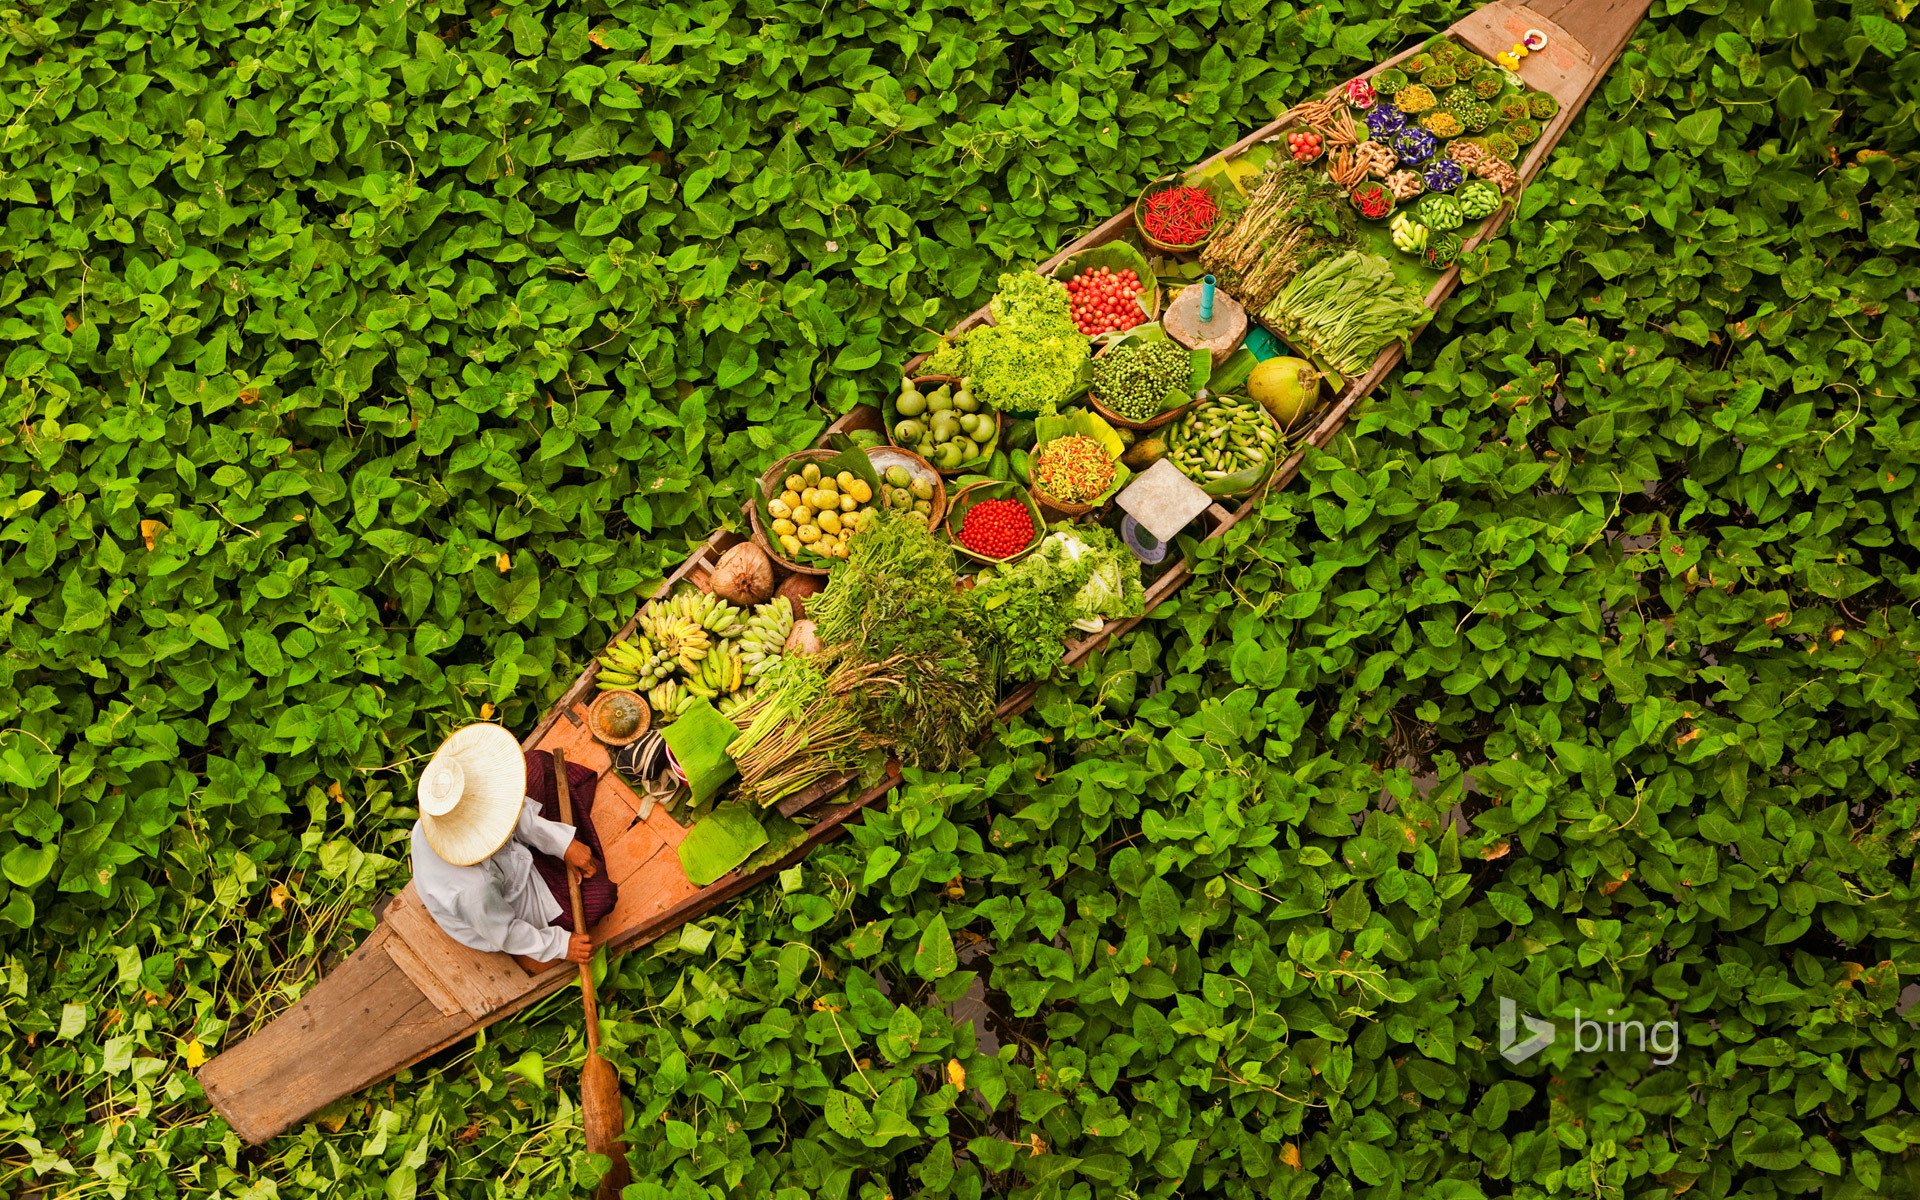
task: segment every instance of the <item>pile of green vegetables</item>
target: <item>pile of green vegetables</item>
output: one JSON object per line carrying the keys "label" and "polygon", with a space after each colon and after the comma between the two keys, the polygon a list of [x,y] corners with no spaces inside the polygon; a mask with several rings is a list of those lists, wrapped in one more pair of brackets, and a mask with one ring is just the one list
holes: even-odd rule
{"label": "pile of green vegetables", "polygon": [[1002,274],[990,308],[994,324],[978,326],[940,348],[919,367],[922,374],[969,376],[975,396],[995,410],[1029,415],[1049,413],[1083,389],[1087,382],[1089,343],[1072,319],[1067,292],[1062,284],[1029,270]]}
{"label": "pile of green vegetables", "polygon": [[1200,404],[1173,423],[1167,438],[1167,457],[1194,482],[1220,495],[1252,489],[1265,477],[1266,469],[1287,452],[1287,440],[1259,403],[1249,399],[1216,396]]}
{"label": "pile of green vegetables", "polygon": [[847,697],[863,728],[896,752],[904,764],[929,769],[950,769],[971,754],[976,734],[990,715],[997,699],[996,680],[975,643],[980,624],[973,596],[960,586],[953,548],[923,525],[883,511],[853,542],[847,560],[835,569],[826,588],[806,606],[825,654],[843,663],[868,663],[884,674],[885,683],[853,690]]}
{"label": "pile of green vegetables", "polygon": [[1407,337],[1431,316],[1423,297],[1401,284],[1384,258],[1364,251],[1353,250],[1320,259],[1291,279],[1283,291],[1259,312],[1260,318],[1293,344],[1307,350],[1338,373],[1353,374],[1365,369],[1390,342]]}
{"label": "pile of green vegetables", "polygon": [[1187,398],[1184,390],[1192,376],[1191,353],[1167,337],[1153,340],[1129,340],[1092,360],[1092,393],[1107,409],[1128,420],[1144,423],[1165,410],[1169,403],[1181,403]]}
{"label": "pile of green vegetables", "polygon": [[1011,565],[981,570],[971,591],[989,636],[985,639],[1002,678],[1022,682],[1050,677],[1059,666],[1062,644],[1074,627],[1096,633],[1107,621],[1139,616],[1144,601],[1139,563],[1110,530],[1100,524],[1056,523],[1034,551]]}

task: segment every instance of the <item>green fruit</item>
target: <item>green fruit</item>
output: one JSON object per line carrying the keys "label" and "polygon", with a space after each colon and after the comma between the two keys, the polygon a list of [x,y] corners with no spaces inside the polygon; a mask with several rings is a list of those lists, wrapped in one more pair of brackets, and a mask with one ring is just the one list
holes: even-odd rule
{"label": "green fruit", "polygon": [[949,389],[944,385],[926,397],[927,411],[935,413],[950,411],[954,405]]}
{"label": "green fruit", "polygon": [[1319,395],[1320,376],[1311,363],[1298,358],[1279,357],[1265,360],[1257,365],[1249,377],[1247,387],[1249,395],[1263,406],[1282,428],[1289,428],[1312,408]]}
{"label": "green fruit", "polygon": [[[940,447],[937,456],[934,460],[936,466],[943,470],[952,470],[958,468],[966,459],[959,441],[949,441]],[[916,489],[921,485],[921,481],[916,481]]]}
{"label": "green fruit", "polygon": [[978,444],[970,437],[963,436],[954,440],[954,444],[962,448],[962,462],[968,462],[980,457],[980,450]]}
{"label": "green fruit", "polygon": [[905,391],[897,398],[895,406],[897,412],[904,417],[913,417],[918,416],[926,410],[926,398],[916,391]]}
{"label": "green fruit", "polygon": [[980,402],[964,387],[952,397],[954,408],[960,411],[970,413],[977,411]]}
{"label": "green fruit", "polygon": [[885,482],[896,487],[905,487],[911,482],[912,474],[904,465],[895,464],[887,468],[884,476]]}
{"label": "green fruit", "polygon": [[1137,440],[1122,456],[1122,462],[1130,468],[1136,470],[1142,470],[1167,453],[1166,442],[1157,434],[1150,434]]}
{"label": "green fruit", "polygon": [[[927,431],[922,422],[912,419],[906,419],[897,423],[894,429],[894,438],[897,443],[917,442],[925,437]],[[895,467],[889,470],[901,470],[902,468]]]}
{"label": "green fruit", "polygon": [[933,441],[938,443],[952,441],[959,433],[959,421],[950,411],[936,411],[930,420],[929,427]]}

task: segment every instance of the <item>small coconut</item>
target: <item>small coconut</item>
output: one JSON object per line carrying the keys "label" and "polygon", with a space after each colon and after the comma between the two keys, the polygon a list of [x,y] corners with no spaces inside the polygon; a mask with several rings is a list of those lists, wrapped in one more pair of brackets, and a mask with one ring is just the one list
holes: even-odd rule
{"label": "small coconut", "polygon": [[775,595],[787,598],[797,621],[805,618],[805,602],[825,588],[825,581],[819,577],[795,574],[782,581]]}
{"label": "small coconut", "polygon": [[819,653],[822,648],[813,621],[804,619],[795,621],[783,646],[783,654],[805,656]]}
{"label": "small coconut", "polygon": [[726,551],[715,565],[712,575],[712,592],[737,605],[749,607],[767,600],[774,592],[773,566],[767,554],[753,543],[744,542]]}

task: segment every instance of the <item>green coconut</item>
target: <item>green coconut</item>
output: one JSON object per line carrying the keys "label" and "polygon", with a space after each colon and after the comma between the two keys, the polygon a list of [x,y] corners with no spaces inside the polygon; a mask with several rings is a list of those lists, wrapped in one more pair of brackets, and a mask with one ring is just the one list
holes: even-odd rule
{"label": "green coconut", "polygon": [[1319,372],[1306,360],[1288,357],[1277,357],[1264,360],[1255,366],[1247,381],[1248,394],[1266,410],[1283,429],[1290,429],[1313,408],[1318,398],[1321,380]]}

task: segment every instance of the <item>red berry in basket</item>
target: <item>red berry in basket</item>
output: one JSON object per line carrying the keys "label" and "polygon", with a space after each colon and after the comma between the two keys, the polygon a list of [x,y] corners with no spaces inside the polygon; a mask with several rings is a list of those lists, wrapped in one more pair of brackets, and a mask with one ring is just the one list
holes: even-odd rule
{"label": "red berry in basket", "polygon": [[977,554],[995,559],[1006,558],[1025,549],[1034,537],[1035,529],[1031,514],[1026,505],[1016,499],[987,499],[977,503],[967,511],[957,538],[963,546]]}

